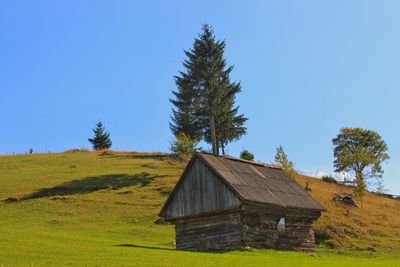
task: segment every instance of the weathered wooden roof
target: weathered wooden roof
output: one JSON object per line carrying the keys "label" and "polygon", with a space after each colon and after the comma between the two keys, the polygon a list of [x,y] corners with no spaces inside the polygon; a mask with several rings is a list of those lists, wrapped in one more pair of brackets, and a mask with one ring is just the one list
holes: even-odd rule
{"label": "weathered wooden roof", "polygon": [[232,188],[239,196],[240,200],[279,206],[285,208],[295,208],[310,209],[324,211],[325,209],[315,200],[289,175],[280,167],[275,165],[262,164],[229,157],[219,156],[203,153],[197,153],[197,156],[204,160],[210,168]]}
{"label": "weathered wooden roof", "polygon": [[196,158],[200,159],[216,176],[221,179],[242,202],[249,203],[257,203],[275,206],[282,208],[294,208],[307,209],[319,211],[326,210],[316,201],[289,175],[280,167],[276,165],[263,164],[244,160],[225,156],[218,156],[213,154],[203,153],[196,153],[191,160],[160,212],[160,216],[165,216],[164,212],[174,197],[187,172],[191,167]]}

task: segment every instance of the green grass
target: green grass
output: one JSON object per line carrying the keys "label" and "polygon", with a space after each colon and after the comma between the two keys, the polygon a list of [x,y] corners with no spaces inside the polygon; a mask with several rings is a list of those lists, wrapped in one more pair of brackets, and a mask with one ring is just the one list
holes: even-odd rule
{"label": "green grass", "polygon": [[[185,166],[185,162],[177,161],[167,155],[158,153],[142,153],[114,152],[108,153],[76,152],[68,153],[0,156],[0,200],[16,197],[19,201],[10,203],[0,202],[0,266],[198,266],[394,266],[400,266],[400,249],[398,232],[391,232],[390,227],[376,226],[375,232],[379,237],[351,237],[347,243],[369,245],[368,240],[374,243],[375,252],[360,249],[356,250],[345,246],[340,246],[344,241],[338,237],[332,236],[331,244],[338,244],[335,249],[320,248],[315,256],[302,253],[279,252],[270,250],[237,251],[226,253],[199,253],[178,251],[174,250],[174,226],[155,224],[157,214],[171,189]],[[335,225],[337,209],[335,213],[326,215],[316,225],[320,230],[325,225]],[[389,201],[385,207],[390,208],[398,203]],[[316,185],[311,183],[312,193],[317,194]]]}

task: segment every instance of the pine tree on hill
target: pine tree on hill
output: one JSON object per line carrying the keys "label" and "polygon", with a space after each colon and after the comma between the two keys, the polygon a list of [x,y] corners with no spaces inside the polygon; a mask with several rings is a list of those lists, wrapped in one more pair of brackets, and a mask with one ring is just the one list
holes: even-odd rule
{"label": "pine tree on hill", "polygon": [[102,122],[100,121],[95,125],[97,126],[93,130],[94,135],[93,138],[89,138],[88,141],[92,143],[92,146],[94,150],[100,150],[107,149],[111,148],[112,144],[112,142],[110,138],[110,133],[106,132]]}
{"label": "pine tree on hill", "polygon": [[217,124],[216,129],[218,144],[217,143],[218,148],[221,148],[222,154],[225,155],[225,148],[227,144],[235,140],[237,140],[242,136],[246,134],[247,130],[244,126],[244,124],[247,120],[243,114],[237,115],[239,107],[233,108],[234,102],[234,95],[230,95],[232,96],[227,96],[224,100],[224,106],[220,106],[220,113],[216,117]]}
{"label": "pine tree on hill", "polygon": [[212,150],[214,154],[219,154],[220,148],[224,154],[224,147],[230,142],[239,138],[246,133],[246,128],[243,126],[247,119],[243,114],[237,115],[239,107],[235,106],[235,96],[241,89],[240,83],[230,82],[230,76],[233,66],[228,66],[224,57],[225,41],[220,41],[216,40],[212,29],[207,25],[203,25],[202,32],[195,40],[192,49],[185,51],[186,59],[183,64],[186,72],[180,72],[179,76],[175,77],[178,90],[174,92],[176,99],[170,101],[175,105],[170,126],[173,133],[183,132],[191,137],[195,137],[199,136],[205,141],[212,145]]}
{"label": "pine tree on hill", "polygon": [[201,132],[196,113],[195,91],[194,91],[189,78],[185,73],[180,73],[180,76],[175,76],[175,82],[178,90],[172,92],[176,99],[170,99],[170,101],[176,108],[172,110],[173,114],[171,117],[170,128],[175,137],[176,136],[183,134],[193,140],[201,140]]}

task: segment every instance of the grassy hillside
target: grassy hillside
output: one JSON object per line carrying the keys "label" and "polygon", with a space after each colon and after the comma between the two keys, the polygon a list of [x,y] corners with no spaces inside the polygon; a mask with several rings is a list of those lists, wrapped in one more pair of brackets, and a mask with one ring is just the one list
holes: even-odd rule
{"label": "grassy hillside", "polygon": [[169,225],[154,224],[158,211],[184,168],[185,162],[178,161],[165,154],[114,152],[109,153],[85,152],[0,156],[0,201],[0,211],[0,266],[59,266],[63,265],[80,266],[141,266],[145,265],[162,266],[210,266],[219,265],[244,266],[295,266],[380,266],[400,266],[400,202],[372,195],[367,196],[362,209],[349,209],[331,202],[334,192],[344,192],[347,188],[306,177],[299,177],[299,183],[303,185],[308,182],[311,189],[310,193],[329,210],[315,225],[319,237],[324,238],[324,244],[320,245],[317,255],[260,250],[223,253],[199,253],[174,251],[174,228]]}
{"label": "grassy hillside", "polygon": [[307,182],[311,189],[310,194],[322,204],[327,210],[319,220],[315,224],[315,228],[318,239],[330,247],[348,252],[353,251],[364,251],[399,254],[400,257],[400,200],[391,199],[371,193],[367,193],[363,200],[362,207],[358,208],[354,208],[332,201],[334,194],[352,193],[352,188],[342,185],[333,184],[317,179],[304,176],[300,176],[296,179],[304,188]]}

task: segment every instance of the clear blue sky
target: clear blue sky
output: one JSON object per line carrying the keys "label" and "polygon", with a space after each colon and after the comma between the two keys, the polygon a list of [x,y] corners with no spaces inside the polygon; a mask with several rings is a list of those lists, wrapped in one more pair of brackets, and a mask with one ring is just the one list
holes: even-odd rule
{"label": "clear blue sky", "polygon": [[242,91],[237,99],[243,113],[249,117],[247,135],[239,141],[228,146],[228,153],[237,156],[244,147],[254,153],[258,161],[272,162],[277,145],[282,144],[299,170],[310,172],[322,171],[332,173],[332,139],[343,126],[362,127],[378,131],[387,142],[392,159],[384,166],[386,188],[400,195],[400,120],[400,1],[217,1],[72,1],[5,1],[0,3],[0,153],[23,153],[32,147],[36,152],[61,151],[71,148],[91,147],[87,140],[97,120],[103,120],[113,139],[113,150],[168,151],[169,141],[172,137],[168,125],[171,106],[168,100],[175,86],[172,76],[182,69],[183,49],[190,48],[203,23],[214,25],[216,36],[227,41],[226,56],[229,63],[234,65],[233,78],[242,83]]}

